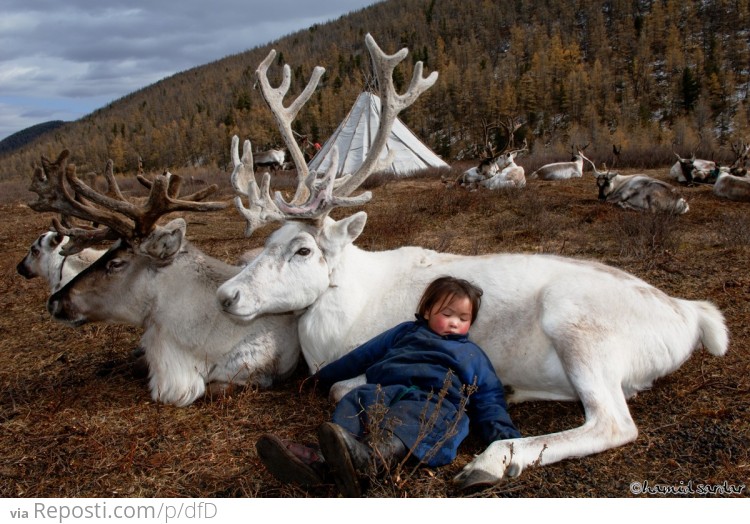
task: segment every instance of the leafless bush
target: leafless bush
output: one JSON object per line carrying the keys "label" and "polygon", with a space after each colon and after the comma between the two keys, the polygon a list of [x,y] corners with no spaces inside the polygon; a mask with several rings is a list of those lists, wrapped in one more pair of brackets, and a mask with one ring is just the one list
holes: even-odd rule
{"label": "leafless bush", "polygon": [[27,181],[13,180],[6,181],[0,182],[0,204],[7,204],[20,201],[33,201],[34,194],[27,190],[30,180]]}
{"label": "leafless bush", "polygon": [[681,235],[678,227],[678,215],[666,213],[648,213],[628,212],[622,214],[622,219],[615,224],[615,237],[619,239],[620,256],[642,258],[647,262],[654,263],[655,259],[665,254],[677,252],[681,239]]}
{"label": "leafless bush", "polygon": [[727,246],[746,246],[750,245],[750,223],[745,216],[737,214],[721,215],[719,229],[721,237]]}

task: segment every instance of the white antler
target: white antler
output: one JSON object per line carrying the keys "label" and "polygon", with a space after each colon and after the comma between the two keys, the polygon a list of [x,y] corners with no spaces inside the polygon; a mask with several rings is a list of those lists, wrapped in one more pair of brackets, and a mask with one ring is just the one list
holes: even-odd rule
{"label": "white antler", "polygon": [[[249,237],[257,229],[272,222],[283,221],[288,218],[315,219],[325,214],[335,207],[347,207],[361,205],[370,200],[372,193],[366,192],[356,197],[341,197],[333,194],[337,181],[336,177],[338,153],[335,147],[333,161],[323,178],[318,179],[314,173],[304,179],[309,197],[307,201],[301,204],[286,203],[279,192],[275,192],[274,199],[270,195],[270,173],[264,173],[260,188],[255,179],[250,140],[244,141],[242,158],[239,154],[239,138],[235,135],[232,140],[232,156],[234,168],[231,179],[236,195],[234,201],[236,207],[246,220],[245,235]],[[242,197],[248,198],[248,208],[243,204]],[[343,179],[348,180],[348,176]]]}
{"label": "white antler", "polygon": [[[279,210],[270,196],[270,173],[265,173],[262,180],[262,191],[258,186],[255,178],[251,144],[249,140],[244,141],[242,158],[239,154],[239,137],[235,135],[232,139],[231,154],[234,168],[231,177],[231,182],[237,195],[234,200],[236,207],[246,221],[245,235],[249,237],[257,229],[268,223],[284,220],[284,216]],[[249,207],[245,207],[242,201],[243,196],[248,199]]]}
{"label": "white antler", "polygon": [[348,195],[358,188],[377,166],[378,159],[386,144],[393,125],[399,113],[413,104],[420,95],[434,84],[439,76],[435,70],[427,78],[423,77],[423,64],[420,60],[415,64],[411,82],[406,92],[401,95],[397,93],[393,81],[393,72],[396,66],[405,59],[408,54],[408,49],[404,48],[392,55],[385,54],[368,32],[365,39],[369,51],[372,58],[380,89],[381,105],[381,114],[379,127],[371,148],[364,162],[351,179],[341,186],[337,192],[342,195]]}
{"label": "white antler", "polygon": [[[386,55],[377,45],[369,33],[366,37],[366,44],[373,61],[381,90],[381,116],[378,130],[365,160],[355,174],[337,179],[335,175],[338,164],[338,150],[332,149],[333,163],[320,180],[315,172],[310,173],[301,150],[295,139],[291,124],[303,105],[309,100],[325,70],[321,67],[316,67],[304,91],[286,108],[282,100],[290,88],[291,74],[289,66],[284,65],[282,82],[278,88],[272,88],[268,80],[267,72],[275,56],[275,51],[271,51],[256,71],[262,94],[274,116],[297,169],[297,189],[291,202],[286,202],[278,191],[272,199],[270,195],[270,175],[265,175],[259,188],[255,180],[249,142],[245,142],[243,157],[239,157],[239,138],[235,136],[232,142],[232,155],[234,166],[232,182],[238,195],[235,199],[236,206],[247,222],[245,234],[249,236],[258,228],[268,223],[288,219],[319,219],[335,208],[362,205],[371,199],[371,192],[365,192],[355,197],[350,196],[380,164],[379,160],[398,114],[413,103],[423,92],[434,84],[438,75],[435,71],[424,79],[422,62],[416,62],[412,80],[406,92],[401,95],[396,92],[392,79],[394,69],[408,55],[408,49],[403,49],[394,55]],[[248,208],[243,204],[242,197],[246,197],[249,203]]]}
{"label": "white antler", "polygon": [[276,55],[276,51],[272,49],[256,70],[256,76],[259,82],[262,95],[272,111],[282,136],[288,148],[291,157],[296,167],[298,184],[296,192],[292,202],[296,204],[305,200],[308,195],[306,191],[307,184],[308,170],[304,156],[295,138],[291,125],[300,110],[312,95],[325,71],[324,67],[316,66],[307,85],[301,94],[286,108],[282,102],[291,85],[291,71],[288,64],[283,65],[283,80],[278,88],[271,87],[267,74],[268,70]]}

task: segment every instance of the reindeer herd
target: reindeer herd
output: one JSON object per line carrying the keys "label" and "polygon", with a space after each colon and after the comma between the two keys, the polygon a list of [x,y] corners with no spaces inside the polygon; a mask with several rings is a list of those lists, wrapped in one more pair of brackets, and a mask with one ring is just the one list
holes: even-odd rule
{"label": "reindeer herd", "polygon": [[[411,318],[425,285],[435,278],[447,274],[471,280],[484,290],[483,306],[471,336],[487,352],[504,384],[512,391],[508,401],[560,400],[581,402],[586,416],[582,426],[555,433],[494,442],[454,479],[461,487],[494,484],[527,468],[596,453],[633,441],[638,433],[626,400],[677,368],[700,346],[715,356],[726,353],[729,334],[722,314],[712,303],[674,298],[629,273],[594,261],[539,254],[502,254],[463,256],[410,246],[387,251],[365,251],[354,244],[368,222],[363,210],[336,221],[328,215],[337,207],[361,206],[373,198],[370,192],[353,195],[374,171],[396,117],[437,81],[437,71],[423,77],[423,63],[417,61],[407,92],[397,93],[392,74],[408,50],[388,56],[369,34],[365,37],[381,89],[382,117],[369,156],[356,172],[337,179],[335,161],[325,174],[310,172],[293,134],[292,123],[317,86],[325,69],[317,66],[303,92],[287,106],[284,102],[292,74],[285,64],[280,87],[271,87],[266,74],[276,55],[272,50],[256,71],[261,93],[275,118],[297,171],[297,188],[290,202],[271,190],[271,175],[266,173],[258,185],[251,145],[246,139],[240,156],[238,136],[231,140],[233,203],[246,222],[245,237],[267,224],[280,223],[259,252],[248,253],[242,266],[211,258],[190,243],[183,217],[160,224],[159,219],[173,212],[210,212],[225,208],[229,203],[205,201],[218,189],[214,186],[181,196],[181,177],[165,173],[145,182],[151,189],[145,203],[133,203],[121,193],[110,166],[106,171],[107,190],[100,193],[79,179],[64,150],[54,162],[43,157],[30,186],[39,198],[30,205],[35,211],[55,213],[54,232],[43,234],[17,268],[24,276],[43,276],[51,284],[47,310],[57,320],[74,328],[90,322],[126,323],[144,328],[141,342],[149,369],[149,392],[156,401],[185,407],[212,390],[251,384],[267,388],[287,378],[302,359],[311,373],[393,325]],[[527,149],[507,147],[473,183],[485,188],[524,187],[526,177],[514,158]],[[606,200],[621,199],[623,207],[640,207],[624,188],[637,179],[607,172],[600,190]],[[530,176],[547,179],[582,176],[583,147],[572,162],[540,168]],[[354,384],[346,383],[333,388],[337,399]],[[106,252],[93,250],[102,242],[112,243]],[[660,185],[653,194],[674,195]]]}
{"label": "reindeer herd", "polygon": [[[629,210],[681,214],[687,212],[689,207],[677,188],[663,181],[643,174],[623,175],[605,168],[604,172],[598,171],[594,163],[583,154],[588,145],[580,147],[572,146],[571,151],[572,157],[570,161],[552,163],[541,166],[529,175],[529,179],[560,180],[583,177],[584,161],[590,163],[599,191],[599,199]],[[682,184],[690,186],[698,183],[713,184],[713,193],[718,197],[736,201],[750,202],[750,179],[747,175],[746,165],[750,151],[750,144],[743,142],[731,145],[736,159],[728,166],[720,166],[715,161],[681,157],[676,153],[677,160],[670,170],[668,177]],[[491,155],[481,161],[479,165],[466,171],[455,181],[443,180],[447,187],[458,185],[470,190],[481,188],[494,189],[525,186],[524,168],[515,163],[515,157],[523,151],[528,151],[526,141],[521,149],[513,150],[514,134],[521,124],[510,118],[511,125],[505,125],[509,142],[503,152]],[[613,147],[616,161],[622,148]]]}

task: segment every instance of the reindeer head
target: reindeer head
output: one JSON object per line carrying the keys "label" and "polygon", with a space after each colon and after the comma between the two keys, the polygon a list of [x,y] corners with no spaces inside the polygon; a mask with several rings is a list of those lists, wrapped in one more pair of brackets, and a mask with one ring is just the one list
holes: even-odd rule
{"label": "reindeer head", "polygon": [[[150,195],[142,206],[130,202],[122,194],[113,173],[112,162],[108,162],[105,174],[108,185],[106,194],[97,192],[77,178],[74,165],[67,165],[68,151],[63,151],[54,163],[42,157],[42,167],[37,169],[30,189],[38,195],[38,200],[29,205],[37,211],[49,211],[99,224],[98,227],[68,227],[56,218],[52,221],[58,233],[71,238],[63,248],[62,254],[73,254],[87,247],[107,241],[117,241],[112,249],[49,298],[48,309],[55,318],[77,325],[90,321],[103,320],[97,316],[104,307],[97,307],[96,299],[106,301],[127,292],[128,286],[132,285],[127,276],[135,265],[153,263],[159,266],[168,265],[184,243],[185,221],[179,217],[164,226],[156,225],[159,218],[174,211],[209,211],[226,208],[227,202],[198,202],[218,189],[215,185],[179,199],[181,177],[167,173],[157,176],[153,182],[143,178],[142,183],[150,188]],[[86,295],[86,304],[75,308],[70,297]],[[83,279],[90,280],[86,293],[77,287]],[[129,316],[118,320],[136,323]]]}
{"label": "reindeer head", "polygon": [[26,279],[30,279],[42,276],[49,276],[49,268],[53,257],[58,256],[61,244],[65,237],[57,232],[47,231],[41,235],[33,242],[24,258],[17,265],[17,272]]}
{"label": "reindeer head", "polygon": [[612,192],[613,188],[612,180],[619,174],[608,171],[604,172],[596,172],[596,179],[598,190],[598,199],[601,201],[605,201],[608,195]]}
{"label": "reindeer head", "polygon": [[[311,304],[331,285],[331,278],[335,278],[333,269],[342,253],[360,234],[366,222],[366,214],[361,212],[337,222],[327,216],[333,208],[362,205],[371,199],[371,193],[366,192],[356,196],[350,196],[379,165],[378,161],[399,112],[413,104],[419,95],[435,83],[437,76],[435,71],[424,79],[422,62],[416,62],[410,86],[404,94],[397,93],[393,81],[393,70],[408,55],[406,48],[393,55],[385,54],[368,33],[366,43],[376,71],[381,99],[381,118],[377,132],[365,161],[355,173],[342,179],[336,179],[337,161],[333,161],[323,177],[318,178],[317,173],[309,173],[302,154],[291,130],[292,119],[312,93],[324,69],[317,68],[304,91],[287,109],[283,104],[283,97],[289,87],[289,67],[284,65],[284,79],[279,89],[272,89],[267,78],[267,69],[276,54],[272,51],[256,71],[263,95],[278,123],[298,170],[298,187],[292,200],[288,202],[277,192],[272,199],[270,192],[270,177],[264,176],[260,187],[256,184],[251,162],[249,141],[245,142],[242,158],[239,154],[239,140],[236,136],[232,142],[234,170],[231,180],[236,192],[235,204],[247,221],[246,236],[265,224],[282,220],[286,224],[267,239],[265,250],[238,275],[220,287],[216,295],[226,313],[248,321],[260,314],[301,309]],[[248,198],[249,206],[243,205],[243,198]]]}

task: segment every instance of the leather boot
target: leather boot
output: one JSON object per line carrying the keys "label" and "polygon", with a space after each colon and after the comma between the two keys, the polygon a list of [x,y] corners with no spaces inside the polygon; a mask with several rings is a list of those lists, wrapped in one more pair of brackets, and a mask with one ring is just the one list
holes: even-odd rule
{"label": "leather boot", "polygon": [[304,487],[319,485],[325,482],[328,468],[319,452],[313,448],[300,444],[283,440],[273,434],[264,434],[256,443],[256,449],[261,460],[271,474],[279,481],[286,484],[291,483]]}
{"label": "leather boot", "polygon": [[371,462],[380,470],[384,472],[389,471],[399,462],[406,457],[408,451],[406,446],[398,437],[387,431],[387,437],[381,441],[375,442],[367,439],[367,443],[372,451],[372,458]]}
{"label": "leather boot", "polygon": [[370,459],[370,448],[358,440],[353,435],[343,428],[332,422],[327,422],[318,427],[318,436],[321,450],[339,492],[345,497],[362,497],[362,488],[358,474],[367,472]]}
{"label": "leather boot", "polygon": [[[407,449],[403,442],[394,435],[389,433],[387,438],[383,442],[373,443],[361,442],[356,437],[340,426],[334,423],[328,422],[319,426],[318,433],[321,450],[338,489],[343,497],[361,497],[363,492],[363,486],[360,478],[380,472],[389,470],[392,465],[406,456]],[[375,446],[376,452],[371,446]]]}

